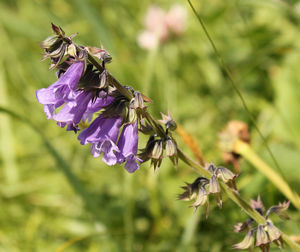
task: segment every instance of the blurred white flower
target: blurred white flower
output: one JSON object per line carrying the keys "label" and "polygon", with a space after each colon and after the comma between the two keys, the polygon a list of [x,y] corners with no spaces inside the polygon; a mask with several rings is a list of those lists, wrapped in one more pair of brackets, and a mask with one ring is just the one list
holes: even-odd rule
{"label": "blurred white flower", "polygon": [[171,31],[177,35],[181,35],[185,30],[186,28],[187,12],[185,8],[182,5],[178,4],[174,4],[168,12],[166,16],[165,21],[167,26]]}

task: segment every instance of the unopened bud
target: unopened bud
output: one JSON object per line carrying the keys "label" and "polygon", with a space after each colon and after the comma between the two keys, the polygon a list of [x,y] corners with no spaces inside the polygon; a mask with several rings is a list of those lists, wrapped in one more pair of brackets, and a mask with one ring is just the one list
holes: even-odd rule
{"label": "unopened bud", "polygon": [[269,237],[271,242],[279,240],[282,235],[281,231],[276,227],[274,225],[271,220],[268,220],[266,223],[267,233],[268,231]]}
{"label": "unopened bud", "polygon": [[105,69],[100,75],[100,84],[99,88],[102,89],[104,89],[108,87],[108,79],[107,72]]}
{"label": "unopened bud", "polygon": [[269,246],[270,241],[266,232],[264,228],[264,225],[260,224],[258,227],[256,235],[256,246],[258,246],[262,248],[265,248]]}
{"label": "unopened bud", "polygon": [[52,35],[47,38],[41,43],[41,47],[44,49],[46,49],[52,51],[56,49],[59,45],[59,43],[63,43],[62,42],[61,38],[57,35]]}
{"label": "unopened bud", "polygon": [[144,105],[144,101],[141,93],[137,91],[135,91],[134,94],[134,99],[133,97],[130,103],[130,107],[134,109],[143,109],[147,107]]}
{"label": "unopened bud", "polygon": [[86,47],[86,49],[89,53],[95,57],[96,57],[102,61],[102,62],[106,63],[110,63],[112,60],[112,58],[110,54],[104,49],[103,45],[101,45],[101,48],[93,47]]}
{"label": "unopened bud", "polygon": [[160,159],[162,157],[163,149],[163,142],[161,140],[157,140],[154,145],[151,155],[152,158],[155,159]]}
{"label": "unopened bud", "polygon": [[253,246],[254,242],[254,237],[255,229],[251,229],[247,234],[243,240],[243,241],[237,244],[233,245],[233,248],[241,250],[247,249]]}
{"label": "unopened bud", "polygon": [[285,201],[282,203],[277,204],[279,205],[273,206],[268,210],[266,214],[266,218],[268,218],[268,216],[272,213],[276,213],[281,219],[285,219],[285,220],[289,219],[289,217],[286,212],[286,211],[288,208],[290,204],[290,201]]}
{"label": "unopened bud", "polygon": [[235,179],[239,176],[235,174],[228,169],[224,167],[218,167],[216,171],[217,176],[221,178],[228,186],[236,191],[237,191],[237,189],[235,181]]}
{"label": "unopened bud", "polygon": [[256,201],[252,199],[250,200],[250,204],[252,208],[253,209],[257,211],[262,215],[265,210],[265,208],[261,199],[260,195],[258,196]]}
{"label": "unopened bud", "polygon": [[66,53],[67,54],[71,56],[76,57],[77,56],[77,52],[76,47],[74,44],[69,44],[71,45],[68,45]]}
{"label": "unopened bud", "polygon": [[169,157],[176,155],[177,155],[177,147],[175,142],[170,138],[166,140],[166,156]]}
{"label": "unopened bud", "polygon": [[141,119],[140,122],[140,128],[139,130],[144,134],[148,135],[152,135],[154,132],[154,131],[151,125],[146,121],[144,120],[146,119]]}
{"label": "unopened bud", "polygon": [[217,179],[216,175],[214,175],[210,178],[209,185],[209,192],[210,194],[214,194],[215,197],[218,205],[221,209],[222,207],[222,199],[220,186],[217,180]]}
{"label": "unopened bud", "polygon": [[162,113],[161,112],[162,120],[158,120],[158,122],[163,123],[161,124],[165,125],[166,129],[173,131],[177,128],[176,122],[174,121],[172,115],[171,117],[170,111],[168,111],[168,115],[166,115]]}
{"label": "unopened bud", "polygon": [[251,219],[249,219],[245,222],[242,223],[240,222],[235,225],[234,226],[234,232],[238,232],[236,233],[242,232],[246,230],[251,226],[254,221],[254,220],[250,218]]}
{"label": "unopened bud", "polygon": [[197,198],[193,205],[190,206],[193,207],[194,207],[194,211],[196,211],[199,206],[202,206],[206,204],[207,202],[208,204],[208,194],[204,186],[201,186],[199,190]]}
{"label": "unopened bud", "polygon": [[180,187],[185,190],[182,194],[178,195],[178,199],[181,200],[191,200],[196,197],[197,193],[199,190],[199,186],[203,186],[207,185],[208,181],[208,179],[204,177],[197,177],[194,182],[190,184],[191,183],[186,183],[185,182],[186,186]]}
{"label": "unopened bud", "polygon": [[128,110],[128,122],[131,123],[135,122],[137,119],[137,115],[135,110],[130,108]]}

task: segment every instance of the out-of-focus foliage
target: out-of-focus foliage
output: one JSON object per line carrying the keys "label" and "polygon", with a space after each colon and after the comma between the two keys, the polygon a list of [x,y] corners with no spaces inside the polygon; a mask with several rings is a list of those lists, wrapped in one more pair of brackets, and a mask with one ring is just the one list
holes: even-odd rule
{"label": "out-of-focus foliage", "polygon": [[[49,35],[51,22],[63,27],[68,34],[78,32],[75,42],[97,46],[102,42],[114,59],[108,68],[119,81],[145,93],[154,101],[150,110],[156,115],[169,109],[179,124],[197,139],[207,160],[222,164],[221,152],[217,147],[217,134],[229,120],[238,119],[250,124],[252,146],[269,164],[273,165],[257,133],[253,128],[246,112],[219,65],[210,45],[186,2],[181,1],[188,11],[187,29],[182,37],[170,40],[161,46],[155,55],[138,47],[136,39],[143,26],[143,18],[149,6],[154,3],[167,10],[175,1],[68,0],[0,0],[0,105],[29,120],[39,131],[34,130],[31,126],[6,113],[0,113],[0,251],[222,251],[231,251],[231,246],[242,238],[232,233],[233,225],[244,215],[236,205],[226,199],[222,210],[212,207],[210,217],[206,221],[200,209],[195,215],[187,203],[177,201],[176,197],[184,181],[191,181],[196,177],[191,170],[180,162],[177,172],[166,159],[157,175],[145,164],[134,174],[129,174],[121,167],[108,167],[99,159],[93,159],[87,146],[80,146],[73,133],[57,127],[53,121],[46,120],[42,107],[35,99],[35,90],[47,86],[55,81],[55,74],[47,70],[48,64],[41,61],[40,41]],[[299,46],[300,2],[283,0],[250,1],[232,0],[225,1],[215,0],[211,1],[195,1],[195,5],[231,71],[284,173],[289,182],[296,191],[300,192],[300,116],[299,112],[300,102],[300,50]],[[260,194],[266,206],[273,205],[284,198],[276,188],[247,163],[242,161],[241,166],[242,173],[237,183],[242,195],[249,199]],[[291,207],[290,214],[292,220],[280,226],[287,234],[300,235],[300,213]]]}

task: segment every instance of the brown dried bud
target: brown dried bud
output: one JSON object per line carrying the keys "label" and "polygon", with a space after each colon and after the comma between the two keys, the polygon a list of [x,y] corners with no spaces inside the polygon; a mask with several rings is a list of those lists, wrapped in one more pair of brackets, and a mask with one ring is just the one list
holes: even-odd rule
{"label": "brown dried bud", "polygon": [[55,34],[62,36],[66,35],[65,34],[64,30],[60,27],[55,25],[52,23],[51,22],[52,29]]}

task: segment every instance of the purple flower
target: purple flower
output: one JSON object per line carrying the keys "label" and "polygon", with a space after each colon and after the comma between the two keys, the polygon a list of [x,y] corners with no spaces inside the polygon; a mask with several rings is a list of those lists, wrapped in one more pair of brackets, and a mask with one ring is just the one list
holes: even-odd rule
{"label": "purple flower", "polygon": [[53,119],[58,122],[69,125],[77,125],[81,120],[86,110],[88,105],[91,100],[93,94],[84,91],[80,91],[77,96],[74,102],[70,102],[66,103],[62,109],[56,114],[53,115]]}
{"label": "purple flower", "polygon": [[98,157],[103,152],[103,160],[106,164],[111,165],[115,165],[117,162],[116,152],[120,151],[119,150],[116,144],[117,138],[118,140],[119,130],[122,124],[122,118],[118,117],[106,118],[101,115],[95,119],[89,127],[85,129],[79,134],[78,138],[83,145],[90,143],[92,144],[91,151],[94,157]]}
{"label": "purple flower", "polygon": [[100,110],[104,107],[109,105],[114,99],[113,97],[109,96],[105,96],[103,97],[99,97],[94,101],[91,100],[87,106],[87,108],[82,118],[83,121],[87,120],[90,121],[92,120],[92,115]]}
{"label": "purple flower", "polygon": [[62,76],[54,83],[47,88],[43,88],[36,91],[36,95],[38,102],[44,105],[44,111],[48,119],[52,118],[53,114],[55,114],[55,110],[59,107],[63,105],[64,103],[68,102],[71,106],[76,104],[75,99],[77,95],[77,84],[81,77],[83,70],[84,66],[84,62],[79,61],[72,64]]}
{"label": "purple flower", "polygon": [[136,162],[141,162],[141,160],[140,159],[136,157],[138,149],[138,126],[137,121],[135,122],[130,124],[126,124],[123,129],[119,139],[118,146],[119,150],[118,157],[118,163],[122,163],[126,161],[125,167],[129,173],[132,173],[139,168],[139,164]]}

